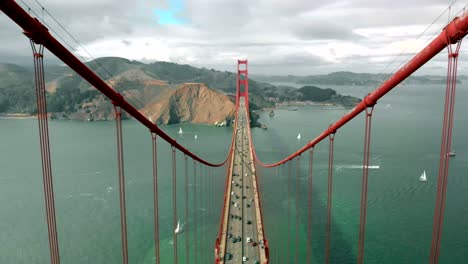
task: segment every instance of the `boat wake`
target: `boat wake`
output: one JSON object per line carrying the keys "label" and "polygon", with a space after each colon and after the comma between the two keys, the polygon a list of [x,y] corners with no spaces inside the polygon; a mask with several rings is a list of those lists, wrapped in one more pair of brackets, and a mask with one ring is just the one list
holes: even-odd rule
{"label": "boat wake", "polygon": [[[342,165],[340,166],[341,165],[337,166],[337,169],[363,169],[364,166],[362,165]],[[368,165],[367,168],[370,169],[380,169],[380,165]]]}

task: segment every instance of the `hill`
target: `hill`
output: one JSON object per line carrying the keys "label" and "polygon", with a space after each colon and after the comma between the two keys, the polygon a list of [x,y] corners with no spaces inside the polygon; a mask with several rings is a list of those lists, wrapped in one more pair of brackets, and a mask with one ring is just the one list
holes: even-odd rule
{"label": "hill", "polygon": [[339,102],[339,104],[348,107],[352,107],[361,101],[359,99],[351,96],[345,96],[337,94],[335,90],[327,88],[328,89],[322,89],[318,87],[314,86],[305,86],[297,90],[302,94],[302,101],[322,102],[325,103],[335,103]]}
{"label": "hill", "polygon": [[[319,75],[298,76],[294,75],[280,76],[256,75],[252,78],[265,82],[286,82],[300,84],[329,85],[343,85],[356,86],[354,85],[362,86],[371,85],[376,86],[380,84],[392,75],[388,74],[355,73],[354,72],[341,71],[343,72],[334,72],[329,74]],[[445,84],[446,76],[427,75],[416,76],[412,75],[404,81],[409,84]],[[459,76],[458,81],[459,83],[467,79],[467,76]]]}
{"label": "hill", "polygon": [[[167,62],[156,62],[147,64],[122,58],[106,57],[87,62],[87,65],[112,87],[118,91],[132,104],[150,117],[156,122],[165,123],[187,122],[200,123],[213,123],[232,118],[233,95],[236,89],[236,73],[196,67]],[[112,118],[112,105],[95,89],[87,82],[67,67],[63,66],[49,66],[45,67],[48,110],[53,113],[52,118],[60,118],[90,120],[103,120]],[[33,83],[33,69],[10,64],[0,64],[0,113],[35,113],[35,93]],[[251,110],[274,107],[276,102],[282,102],[313,99],[310,94],[319,90],[312,90],[308,92],[285,86],[276,86],[249,79],[249,97]],[[336,95],[326,99],[331,103],[347,105]]]}
{"label": "hill", "polygon": [[197,83],[184,83],[177,88],[166,91],[164,94],[148,104],[141,110],[146,116],[158,123],[168,124],[189,122],[194,123],[221,123],[225,121],[229,123],[233,120],[235,112],[235,103],[226,95],[222,95],[215,91],[210,89],[203,84]]}

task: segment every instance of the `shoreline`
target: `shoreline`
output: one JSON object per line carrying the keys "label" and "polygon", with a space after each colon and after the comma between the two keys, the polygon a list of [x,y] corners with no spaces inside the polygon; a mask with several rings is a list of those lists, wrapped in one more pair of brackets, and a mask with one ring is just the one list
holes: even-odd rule
{"label": "shoreline", "polygon": [[33,119],[37,118],[37,115],[33,115],[21,113],[4,113],[0,114],[0,119]]}
{"label": "shoreline", "polygon": [[[37,115],[33,115],[21,113],[1,113],[0,116],[0,120],[22,120],[37,119]],[[183,122],[183,123],[161,124],[156,124],[159,126],[168,126],[183,125],[181,126],[188,125],[198,125],[214,127],[232,127],[232,124],[222,126],[213,124],[205,123],[189,123]],[[86,122],[86,123],[93,122],[114,121],[115,119],[89,120],[79,119],[59,118],[55,118],[51,119],[49,114],[48,119],[49,120],[69,121]],[[125,119],[122,119],[122,121],[130,120],[134,120],[134,118],[129,118]]]}
{"label": "shoreline", "polygon": [[270,107],[262,108],[261,111],[268,111],[280,109],[285,110],[287,110],[287,107],[293,107],[312,106],[318,106],[337,107],[346,107],[337,103],[323,102],[303,101],[288,101],[290,102],[285,102],[277,103],[274,107]]}

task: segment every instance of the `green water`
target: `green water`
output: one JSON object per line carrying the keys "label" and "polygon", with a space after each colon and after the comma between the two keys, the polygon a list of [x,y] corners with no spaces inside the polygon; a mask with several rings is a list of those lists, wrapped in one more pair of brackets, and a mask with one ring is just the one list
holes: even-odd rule
{"label": "green water", "polygon": [[[426,263],[429,255],[440,142],[444,91],[442,86],[406,86],[393,92],[378,104],[374,113],[370,165],[380,165],[379,169],[370,169],[365,263]],[[50,126],[52,158],[60,250],[62,263],[121,263],[117,165],[115,147],[115,124],[110,122],[51,121]],[[49,258],[43,196],[37,125],[36,120],[0,120],[0,263],[47,263]],[[362,164],[363,132],[364,120],[360,117],[338,132],[335,141],[335,158],[331,252],[331,263],[355,263],[358,232],[361,170],[352,168]],[[147,130],[134,121],[125,121],[123,125],[125,158],[130,263],[154,263],[151,157],[151,140]],[[458,155],[451,159],[446,211],[442,241],[440,263],[465,263],[468,256],[468,208],[465,204],[468,187],[468,142],[467,138],[468,86],[459,86],[457,97],[453,148]],[[268,125],[268,130],[253,129],[254,143],[263,162],[273,162],[294,150],[316,135],[348,110],[310,105],[297,111],[277,110],[273,119],[264,114],[261,121]],[[270,242],[272,263],[292,263],[295,250],[295,224],[287,225],[287,179],[284,168],[276,169],[259,169],[266,235]],[[230,143],[231,129],[206,126],[183,125],[184,135],[177,135],[178,126],[164,126],[165,130],[194,151],[213,161],[223,162]],[[323,262],[325,237],[328,144],[322,143],[317,146],[314,157],[313,224],[313,259],[319,263]],[[161,235],[162,263],[172,263],[172,202],[171,153],[168,144],[159,143],[160,179]],[[204,250],[198,256],[207,259],[201,263],[211,263],[213,244],[218,225],[225,167],[212,171],[221,177],[216,179],[214,193],[204,191],[204,207],[210,215],[209,221],[199,227]],[[293,213],[296,203],[300,211],[300,223],[298,227],[300,263],[304,263],[306,250],[307,156],[301,159],[300,186],[297,203],[291,199]],[[332,87],[343,93],[362,96],[371,89],[364,87]],[[183,191],[183,156],[178,154],[178,188]],[[193,234],[189,231],[179,236],[180,264],[184,261],[184,238]],[[178,198],[179,214],[183,216],[184,194],[180,192]],[[423,184],[417,180],[424,169],[429,181]],[[288,262],[287,231],[291,234],[290,257]],[[191,179],[190,195],[196,186]],[[302,136],[302,142],[295,139],[299,132]],[[198,134],[198,141],[193,140],[194,133]],[[190,218],[187,227],[192,227]],[[194,257],[192,247],[190,257]]]}

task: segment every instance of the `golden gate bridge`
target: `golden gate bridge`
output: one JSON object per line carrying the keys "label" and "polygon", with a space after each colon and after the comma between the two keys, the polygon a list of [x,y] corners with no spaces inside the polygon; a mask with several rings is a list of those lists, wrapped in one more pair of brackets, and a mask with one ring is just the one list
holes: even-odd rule
{"label": "golden gate bridge", "polygon": [[[307,255],[303,259],[297,252],[297,228],[295,256],[288,248],[287,259],[282,262],[301,263],[312,263],[312,195],[313,177],[312,173],[314,148],[318,143],[328,140],[328,176],[326,240],[324,263],[330,263],[334,156],[334,141],[341,128],[361,114],[365,117],[360,209],[359,233],[356,263],[363,264],[365,253],[368,179],[373,111],[380,99],[444,49],[448,51],[448,62],[445,98],[436,200],[433,221],[432,240],[428,262],[436,264],[439,260],[449,168],[457,77],[458,56],[462,40],[468,33],[468,18],[466,12],[454,19],[423,49],[352,109],[315,138],[290,155],[277,162],[269,164],[263,163],[256,154],[250,129],[248,75],[248,60],[237,60],[236,112],[229,152],[223,163],[213,163],[198,156],[172,138],[142,114],[117,91],[97,75],[58,41],[38,19],[31,16],[13,0],[3,0],[0,4],[0,9],[14,22],[22,28],[23,32],[30,41],[33,52],[41,155],[50,257],[51,264],[60,264],[60,249],[58,240],[50,147],[44,74],[43,53],[45,47],[110,100],[115,112],[119,191],[122,263],[128,264],[128,250],[124,155],[122,129],[122,113],[127,113],[148,129],[152,145],[154,210],[154,227],[155,263],[161,263],[160,256],[158,188],[158,155],[157,140],[165,140],[172,148],[172,219],[173,229],[180,229],[177,206],[178,192],[176,183],[178,178],[176,152],[184,155],[185,209],[184,218],[194,220],[194,226],[186,226],[185,233],[192,232],[193,241],[185,240],[184,253],[179,252],[176,231],[173,235],[173,249],[174,263],[178,263],[179,254],[185,254],[185,263],[279,263],[278,259],[271,259],[270,245],[276,242],[268,240],[268,231],[264,228],[261,193],[259,188],[257,167],[269,168],[282,166],[288,177],[288,196],[290,194],[293,170],[291,161],[296,160],[296,177],[299,173],[299,161],[306,158],[308,169]],[[197,231],[197,221],[207,221],[207,214],[194,211],[189,215],[189,199],[193,198],[196,206],[201,189],[196,190],[193,197],[188,197],[189,174],[203,186],[203,191],[210,192],[213,177],[225,177],[223,205],[218,208],[220,217],[217,237],[208,238],[214,243],[212,248],[204,246],[201,240],[205,241],[205,235]],[[224,167],[226,175],[214,175],[208,168]],[[188,258],[190,249],[205,252],[192,259]],[[193,173],[189,173],[189,159],[192,164]],[[288,223],[290,223],[291,210],[288,206]],[[299,211],[296,206],[296,225]]]}

